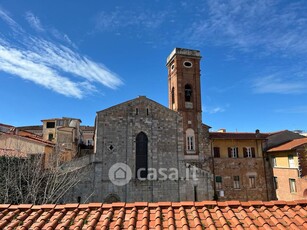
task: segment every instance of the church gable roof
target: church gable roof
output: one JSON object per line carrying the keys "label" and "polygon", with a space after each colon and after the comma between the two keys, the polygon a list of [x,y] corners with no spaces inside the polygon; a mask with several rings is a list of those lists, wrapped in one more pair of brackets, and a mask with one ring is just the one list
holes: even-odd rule
{"label": "church gable roof", "polygon": [[115,109],[124,109],[136,104],[143,103],[141,102],[146,102],[151,105],[157,107],[162,110],[165,110],[165,112],[173,113],[175,115],[179,116],[181,115],[177,112],[170,109],[155,101],[146,97],[147,96],[139,96],[139,97],[132,99],[116,105],[110,107],[96,112],[98,113],[96,114],[101,113],[108,112]]}

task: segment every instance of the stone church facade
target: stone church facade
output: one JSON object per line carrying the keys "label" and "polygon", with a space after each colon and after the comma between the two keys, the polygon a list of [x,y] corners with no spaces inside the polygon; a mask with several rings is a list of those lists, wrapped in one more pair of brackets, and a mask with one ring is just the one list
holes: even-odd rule
{"label": "stone church facade", "polygon": [[172,52],[167,59],[169,99],[169,109],[162,105],[143,96],[134,99],[97,112],[95,123],[95,147],[93,155],[85,156],[70,163],[71,166],[76,165],[85,167],[85,172],[78,186],[69,193],[65,201],[98,202],[107,202],[118,201],[127,202],[142,201],[155,202],[159,201],[212,200],[214,194],[212,169],[210,168],[211,154],[209,142],[209,127],[202,123],[201,108],[200,75],[200,51],[176,48]]}

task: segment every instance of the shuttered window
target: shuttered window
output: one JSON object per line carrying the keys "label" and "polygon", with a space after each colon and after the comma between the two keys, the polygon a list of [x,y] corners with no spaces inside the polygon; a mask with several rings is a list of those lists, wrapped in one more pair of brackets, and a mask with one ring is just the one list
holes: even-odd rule
{"label": "shuttered window", "polygon": [[244,147],[243,150],[243,154],[245,158],[255,158],[255,148],[253,147]]}
{"label": "shuttered window", "polygon": [[233,185],[234,189],[240,189],[240,177],[238,176],[234,176],[233,179]]}
{"label": "shuttered window", "polygon": [[218,147],[214,147],[213,149],[214,153],[214,157],[217,158],[221,157],[220,156],[220,148]]}
{"label": "shuttered window", "polygon": [[229,147],[228,150],[228,157],[231,158],[238,158],[238,147]]}

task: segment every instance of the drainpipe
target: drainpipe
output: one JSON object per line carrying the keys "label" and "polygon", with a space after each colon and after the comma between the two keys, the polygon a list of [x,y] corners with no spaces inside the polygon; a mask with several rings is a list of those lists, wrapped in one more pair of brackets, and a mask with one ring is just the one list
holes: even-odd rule
{"label": "drainpipe", "polygon": [[[179,145],[178,140],[178,115],[176,115],[176,125],[177,123],[176,128],[176,148],[177,164],[178,171],[180,174],[180,166],[178,152],[178,143]],[[178,195],[178,202],[180,202],[180,183],[181,181],[179,176],[177,184],[178,189],[177,187]],[[184,149],[183,150],[184,152]]]}
{"label": "drainpipe", "polygon": [[[213,150],[214,146],[213,144],[214,142],[213,138],[211,142],[210,140],[211,158],[212,156],[212,164],[213,180],[213,187],[214,191],[213,198],[214,199],[216,192],[215,177],[215,169],[214,158],[214,154]],[[209,181],[209,177],[208,175],[208,179]]]}
{"label": "drainpipe", "polygon": [[[265,155],[263,149],[263,141],[261,141],[261,148],[262,156],[264,171],[265,186],[266,192],[266,197],[268,201],[269,199],[269,193],[268,189],[267,176],[266,164]],[[257,152],[259,153],[258,145],[258,141],[256,138]]]}

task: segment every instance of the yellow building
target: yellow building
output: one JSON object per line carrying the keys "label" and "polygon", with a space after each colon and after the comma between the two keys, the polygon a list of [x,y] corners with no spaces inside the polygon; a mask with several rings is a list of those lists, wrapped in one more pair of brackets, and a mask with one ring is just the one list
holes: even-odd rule
{"label": "yellow building", "polygon": [[34,134],[29,132],[23,131],[14,130],[14,131],[8,133],[0,132],[0,155],[4,156],[21,157],[27,157],[33,155],[43,155],[45,167],[49,167],[51,157],[54,153],[55,149],[55,144],[49,141],[42,140],[40,136]]}
{"label": "yellow building", "polygon": [[273,177],[274,186],[276,190],[276,195],[279,200],[290,200],[307,199],[307,138],[302,138],[300,139],[296,139],[268,150],[267,151],[270,156],[273,169],[274,179]]}
{"label": "yellow building", "polygon": [[77,154],[79,145],[81,142],[81,135],[80,126],[81,120],[74,118],[62,117],[64,118],[58,118],[46,119],[42,120],[43,124],[43,139],[53,142],[56,146],[56,152],[59,153],[60,159],[62,161],[69,161],[74,158]]}
{"label": "yellow building", "polygon": [[215,192],[218,200],[239,200],[243,201],[250,200],[270,200],[275,198],[270,191],[271,188],[267,185],[269,164],[267,164],[262,150],[267,134],[261,134],[258,130],[254,133],[232,133],[222,130],[219,132],[211,132],[210,135],[212,154],[213,164],[213,170],[215,178]]}

